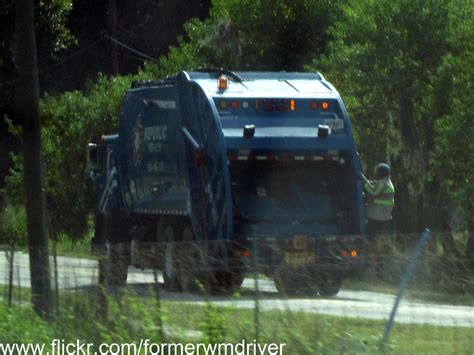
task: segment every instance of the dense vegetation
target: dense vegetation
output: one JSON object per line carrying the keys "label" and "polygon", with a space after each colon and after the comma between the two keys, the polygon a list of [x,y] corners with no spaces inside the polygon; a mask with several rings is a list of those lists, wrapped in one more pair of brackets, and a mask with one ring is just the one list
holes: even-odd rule
{"label": "dense vegetation", "polygon": [[[186,23],[184,37],[155,63],[146,63],[137,74],[113,77],[101,75],[88,82],[84,90],[44,96],[41,105],[48,205],[55,229],[74,238],[81,238],[87,226],[86,220],[92,211],[92,191],[86,182],[84,149],[86,142],[97,140],[101,134],[114,132],[123,93],[132,80],[159,77],[202,66],[220,66],[236,70],[319,70],[337,86],[346,102],[353,122],[359,148],[369,174],[376,162],[387,161],[392,165],[394,182],[397,188],[395,217],[397,231],[402,232],[418,232],[425,225],[445,235],[442,241],[445,253],[474,259],[474,152],[472,107],[474,103],[473,75],[474,55],[474,2],[465,0],[404,1],[400,0],[280,0],[214,0],[208,19],[202,20],[195,19]],[[19,157],[14,157],[14,166],[6,180],[6,194],[11,204],[21,205],[23,201]],[[466,232],[469,236],[456,244],[453,232]],[[65,31],[56,37],[66,43]],[[130,40],[139,42],[136,31]],[[10,130],[15,132],[15,125],[10,122]],[[61,13],[66,17],[70,10]]]}

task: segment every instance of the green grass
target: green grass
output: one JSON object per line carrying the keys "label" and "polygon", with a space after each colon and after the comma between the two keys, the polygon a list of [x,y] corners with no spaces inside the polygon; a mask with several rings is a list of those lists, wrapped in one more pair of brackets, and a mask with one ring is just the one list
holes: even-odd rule
{"label": "green grass", "polygon": [[[455,305],[463,305],[474,306],[474,294],[467,291],[455,293],[451,293],[446,290],[436,290],[429,288],[421,288],[416,285],[416,283],[410,283],[403,297],[406,299],[415,300],[426,301],[440,303],[445,303]],[[347,289],[355,290],[376,292],[396,295],[398,291],[398,285],[380,280],[346,279],[348,280],[344,280],[343,287]]]}
{"label": "green grass", "polygon": [[91,259],[95,258],[91,251],[92,249],[91,244],[91,240],[92,236],[90,235],[82,240],[74,241],[64,235],[60,235],[58,240],[56,244],[52,241],[49,242],[50,255],[53,255],[55,246],[58,257],[59,256],[67,256],[81,258],[86,258]]}
{"label": "green grass", "polygon": [[[101,320],[97,294],[80,292],[72,293],[62,292],[61,296],[60,313],[55,321],[45,322],[36,316],[29,305],[16,306],[9,308],[0,303],[0,342],[25,342],[48,343],[54,338],[60,338],[70,342],[79,339],[97,344],[103,342],[130,342],[148,339],[154,342],[240,342],[244,339],[251,344],[256,337],[255,314],[253,310],[220,307],[213,304],[201,305],[192,305],[174,301],[162,301],[161,316],[165,329],[175,329],[172,334],[166,331],[164,337],[160,336],[159,321],[159,313],[156,300],[152,297],[145,298],[127,294],[121,297],[108,297],[108,317]],[[286,343],[284,354],[381,354],[379,347],[385,325],[384,321],[369,320],[327,316],[300,312],[280,311],[271,310],[259,312],[259,343]],[[458,327],[441,327],[425,325],[414,325],[396,324],[385,353],[390,354],[419,354],[471,354],[474,347],[473,329]],[[194,331],[192,336],[188,331]]]}
{"label": "green grass", "polygon": [[[289,354],[328,353],[334,354],[361,353],[365,354],[380,353],[379,345],[382,338],[385,325],[385,321],[346,318],[298,312],[280,311],[261,311],[260,318],[260,342],[282,342],[287,344],[286,348]],[[441,327],[426,325],[415,325],[397,324],[392,333],[392,337],[385,352],[395,354],[402,353],[447,354],[454,352],[458,354],[470,354],[474,345],[473,329],[456,327]],[[253,310],[230,309],[213,306],[199,307],[177,303],[165,303],[163,307],[169,321],[184,329],[203,329],[210,318],[213,324],[219,325],[219,331],[226,340],[236,342],[243,338],[251,342],[255,337],[254,314]]]}

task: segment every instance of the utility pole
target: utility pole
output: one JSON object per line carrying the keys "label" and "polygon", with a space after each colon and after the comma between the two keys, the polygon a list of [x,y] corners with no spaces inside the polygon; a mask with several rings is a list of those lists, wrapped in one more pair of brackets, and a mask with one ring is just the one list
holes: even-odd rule
{"label": "utility pole", "polygon": [[23,145],[23,157],[24,181],[26,196],[26,204],[28,239],[32,301],[35,311],[43,318],[51,318],[53,307],[50,278],[47,225],[46,220],[46,206],[45,201],[39,111],[39,89],[34,20],[34,9],[33,0],[15,0],[15,6],[16,46],[15,59],[18,75],[15,90],[15,105],[16,119],[22,123]]}
{"label": "utility pole", "polygon": [[[117,39],[117,7],[116,0],[108,0],[108,11],[109,33],[112,38]],[[109,41],[110,45],[111,65],[112,75],[119,75],[118,50],[117,44],[113,41]]]}

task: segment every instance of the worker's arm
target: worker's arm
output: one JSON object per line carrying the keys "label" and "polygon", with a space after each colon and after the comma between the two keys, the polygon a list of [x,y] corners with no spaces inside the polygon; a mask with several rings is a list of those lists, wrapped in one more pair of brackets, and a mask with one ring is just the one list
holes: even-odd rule
{"label": "worker's arm", "polygon": [[383,182],[379,180],[368,180],[364,175],[365,181],[364,185],[364,189],[370,196],[374,197],[377,196],[381,194],[385,186]]}
{"label": "worker's arm", "polygon": [[359,174],[360,178],[365,182],[363,183],[369,182],[369,181],[366,176],[362,173]]}

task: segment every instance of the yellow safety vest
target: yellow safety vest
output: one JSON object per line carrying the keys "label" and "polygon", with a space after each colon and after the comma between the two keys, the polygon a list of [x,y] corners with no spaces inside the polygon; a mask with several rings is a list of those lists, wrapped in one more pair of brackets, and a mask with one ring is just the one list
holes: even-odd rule
{"label": "yellow safety vest", "polygon": [[378,180],[373,181],[369,181],[365,183],[364,188],[367,194],[373,198],[368,202],[367,217],[369,218],[379,220],[388,220],[392,218],[391,215],[392,209],[394,205],[395,200],[394,199],[395,190],[393,184],[389,178],[383,178]]}

